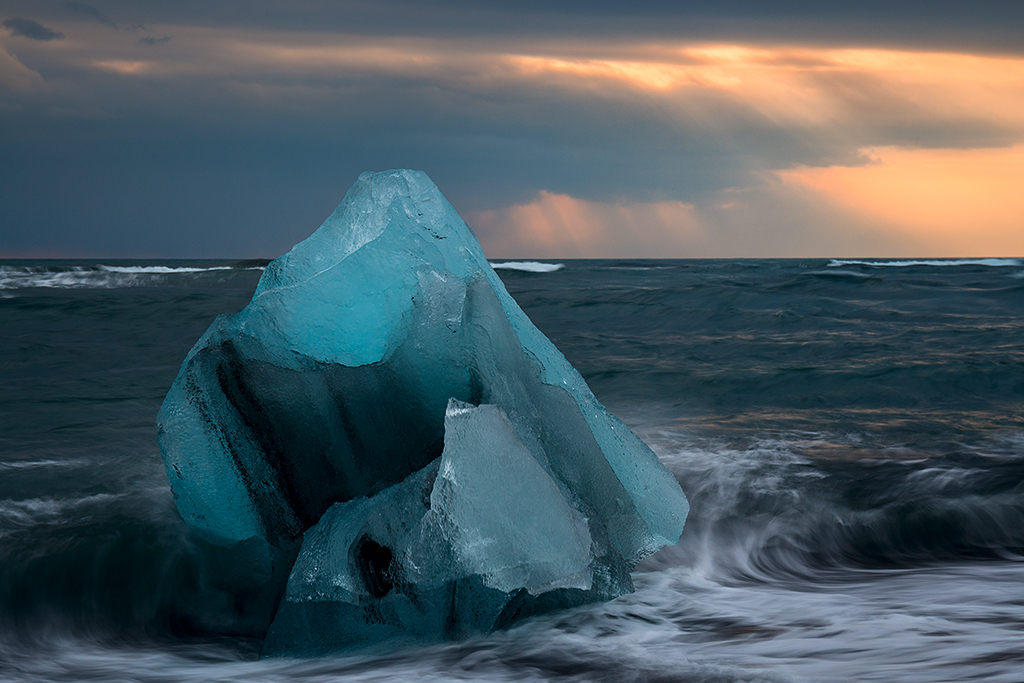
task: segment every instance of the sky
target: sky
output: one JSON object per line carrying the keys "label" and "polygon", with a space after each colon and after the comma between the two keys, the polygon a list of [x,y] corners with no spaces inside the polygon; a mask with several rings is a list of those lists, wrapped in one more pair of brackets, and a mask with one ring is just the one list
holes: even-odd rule
{"label": "sky", "polygon": [[0,0],[0,258],[274,258],[308,235],[329,215],[362,170],[424,169],[477,234],[489,258],[1024,257],[1024,2],[762,2],[731,0],[678,2],[399,0],[180,0]]}

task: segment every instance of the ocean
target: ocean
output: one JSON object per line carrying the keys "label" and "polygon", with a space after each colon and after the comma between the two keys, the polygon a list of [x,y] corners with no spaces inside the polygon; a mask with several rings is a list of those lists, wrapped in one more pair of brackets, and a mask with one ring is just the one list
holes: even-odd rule
{"label": "ocean", "polygon": [[466,641],[307,660],[258,658],[262,620],[215,580],[217,560],[176,513],[156,443],[155,415],[183,358],[216,315],[245,307],[265,261],[0,261],[0,679],[7,681],[700,681],[1021,681],[1024,669],[1024,260],[802,260],[580,260],[496,264],[509,292],[587,380],[599,400],[645,440],[680,481],[692,507],[681,541],[644,561],[634,572],[635,593],[610,602],[558,612]]}

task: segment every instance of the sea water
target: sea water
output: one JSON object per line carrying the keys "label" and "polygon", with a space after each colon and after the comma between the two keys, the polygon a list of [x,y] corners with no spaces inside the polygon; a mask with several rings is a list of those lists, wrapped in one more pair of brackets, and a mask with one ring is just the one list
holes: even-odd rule
{"label": "sea water", "polygon": [[906,681],[1021,680],[1024,669],[1024,261],[1012,260],[814,260],[569,261],[511,263],[497,270],[514,298],[584,376],[599,399],[647,441],[679,480],[692,505],[681,542],[644,561],[634,574],[636,592],[610,602],[554,613],[497,633],[453,643],[315,659],[258,659],[261,616],[216,580],[231,568],[188,531],[174,507],[155,439],[155,414],[188,349],[218,313],[239,311],[249,300],[265,262],[0,261],[0,679],[38,681],[296,681],[459,680],[502,681]]}

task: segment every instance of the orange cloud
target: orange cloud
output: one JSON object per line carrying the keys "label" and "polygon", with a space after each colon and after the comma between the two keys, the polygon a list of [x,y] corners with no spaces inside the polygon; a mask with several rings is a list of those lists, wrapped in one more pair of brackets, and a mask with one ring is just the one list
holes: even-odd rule
{"label": "orange cloud", "polygon": [[[153,26],[153,31],[175,36],[158,50],[137,44],[137,36],[127,32],[112,35],[105,27],[61,25],[57,28],[74,39],[28,44],[20,48],[38,64],[62,62],[133,76],[155,78],[193,74],[220,78],[236,84],[261,83],[261,76],[288,75],[291,86],[313,81],[304,98],[325,98],[332,82],[351,76],[404,76],[473,95],[512,88],[555,88],[564,93],[589,93],[650,106],[679,124],[721,125],[721,108],[726,101],[738,111],[753,112],[778,126],[799,127],[803,135],[836,141],[853,147],[894,142],[880,139],[870,131],[967,122],[1024,135],[1024,57],[897,50],[639,41],[634,39],[601,42],[485,40],[474,38],[443,40],[411,36],[353,36],[325,33],[295,33],[179,26]],[[0,76],[22,70],[14,59],[0,54]],[[282,91],[281,105],[294,106],[295,91]]]}
{"label": "orange cloud", "polygon": [[[652,232],[663,242],[676,224],[686,236],[667,247],[672,255],[726,255],[744,251],[741,239],[729,244],[726,235],[736,235],[737,215],[746,216],[748,234],[757,231],[757,222],[770,223],[790,237],[804,232],[807,246],[787,245],[791,252],[821,255],[843,252],[876,255],[866,249],[874,237],[877,252],[916,256],[1024,255],[1024,144],[1002,149],[912,149],[893,146],[861,148],[860,152],[876,158],[871,166],[782,169],[756,193],[727,193],[665,223],[642,205],[621,206],[601,205],[599,219],[597,204],[569,207],[570,198],[543,197],[532,204],[505,211],[503,220],[542,244],[561,249],[568,243],[607,245],[612,223]],[[854,140],[872,128],[974,124],[1011,137],[1024,138],[1024,58],[866,49],[753,48],[740,46],[679,47],[673,60],[639,62],[623,60],[521,58],[517,63],[523,70],[586,83],[611,82],[679,104],[680,117],[696,115],[687,105],[688,93],[697,89],[725,91],[779,124],[804,126],[804,133]],[[601,227],[603,238],[573,235],[569,218]],[[829,231],[848,231],[850,240],[828,235]],[[789,214],[791,226],[781,225],[779,211]],[[693,235],[704,235],[699,245]]]}
{"label": "orange cloud", "polygon": [[863,167],[802,168],[778,173],[785,183],[804,186],[896,234],[902,235],[920,244],[921,256],[1023,256],[1024,250],[1024,144],[1005,149],[937,150],[882,148],[866,150],[878,160],[875,164]]}
{"label": "orange cloud", "polygon": [[[32,65],[61,61],[141,79],[198,74],[217,84],[218,92],[261,105],[323,110],[348,77],[406,77],[429,85],[471,111],[515,106],[535,128],[549,124],[536,93],[556,92],[560,102],[584,93],[579,101],[593,107],[595,93],[662,117],[688,137],[709,139],[708,148],[753,172],[729,177],[748,178],[760,172],[763,185],[728,189],[702,202],[592,202],[544,191],[533,202],[471,214],[490,250],[501,256],[699,256],[869,253],[868,245],[908,255],[1023,255],[1024,247],[1024,144],[1000,149],[955,149],[1024,141],[1024,57],[880,49],[635,41],[586,42],[378,37],[163,26],[152,29],[175,37],[157,50],[137,45],[137,36],[96,27],[57,26],[71,39],[20,46],[18,58],[0,48],[0,86],[26,89],[42,80],[18,59],[29,54]],[[878,159],[869,166],[779,169],[792,158],[853,157],[859,150]],[[730,120],[757,130],[750,143],[776,136],[763,152],[738,148]],[[948,149],[910,149],[927,129],[929,145]],[[574,122],[551,121],[554,131],[568,131]],[[612,111],[628,128],[628,106]],[[788,145],[797,151],[756,158]],[[768,229],[789,235],[791,241],[771,239]],[[845,242],[828,233],[855,235]]]}
{"label": "orange cloud", "polygon": [[847,49],[769,45],[706,44],[693,42],[588,41],[483,41],[475,38],[440,40],[416,37],[351,36],[325,33],[292,33],[179,26],[153,26],[153,31],[175,36],[157,51],[137,44],[137,36],[128,33],[112,35],[102,27],[62,25],[57,28],[76,38],[23,46],[36,59],[51,58],[131,75],[207,74],[249,80],[256,74],[287,73],[300,78],[374,73],[410,76],[472,88],[488,85],[530,84],[602,92],[610,96],[640,97],[677,105],[676,116],[693,116],[690,95],[701,90],[729,96],[774,121],[828,126],[861,125],[865,116],[904,117],[912,111],[924,115],[997,121],[1024,130],[1024,59],[1017,57],[879,49]]}
{"label": "orange cloud", "polygon": [[1005,149],[973,150],[914,150],[886,148],[868,150],[878,161],[866,167],[803,168],[772,173],[760,187],[727,189],[695,204],[678,202],[614,203],[588,201],[567,195],[540,192],[532,202],[466,214],[490,257],[607,258],[784,257],[991,257],[1024,257],[1024,145]]}
{"label": "orange cloud", "polygon": [[145,74],[154,70],[154,63],[149,61],[113,60],[99,60],[94,63],[95,66],[101,69],[125,75],[140,75]]}
{"label": "orange cloud", "polygon": [[533,202],[494,210],[468,213],[467,218],[482,239],[485,252],[491,257],[545,257],[552,258],[649,257],[681,255],[687,246],[699,246],[706,240],[691,204],[673,201],[650,203],[622,204],[585,201],[566,195],[541,192]]}
{"label": "orange cloud", "polygon": [[680,258],[861,257],[881,254],[907,256],[922,254],[919,243],[841,205],[809,185],[772,178],[755,188],[727,189],[697,204],[670,201],[619,203],[589,201],[567,195],[540,192],[533,201],[489,211],[468,212],[464,215],[479,237],[487,255],[492,258]]}
{"label": "orange cloud", "polygon": [[552,56],[510,56],[506,58],[524,78],[558,78],[562,85],[589,88],[619,86],[677,100],[698,89],[731,95],[771,120],[816,125],[865,125],[865,115],[880,119],[905,119],[910,115],[926,117],[982,119],[1024,129],[1024,58],[876,49],[842,49],[721,45],[679,45],[675,46],[645,46],[633,60],[626,56],[614,59]]}

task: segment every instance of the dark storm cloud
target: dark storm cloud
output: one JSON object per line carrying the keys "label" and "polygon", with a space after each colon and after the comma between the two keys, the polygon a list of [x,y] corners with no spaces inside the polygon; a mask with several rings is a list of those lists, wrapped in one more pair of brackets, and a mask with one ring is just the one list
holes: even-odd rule
{"label": "dark storm cloud", "polygon": [[50,29],[35,21],[19,17],[13,17],[0,22],[0,25],[10,30],[14,36],[21,36],[40,41],[47,41],[64,37],[62,33]]}
{"label": "dark storm cloud", "polygon": [[[532,201],[541,191],[593,202],[689,202],[708,207],[730,188],[762,188],[743,196],[768,196],[765,174],[794,167],[869,164],[864,147],[891,145],[944,148],[1011,145],[1023,140],[1013,101],[988,103],[943,93],[927,79],[901,82],[899,63],[880,69],[822,51],[830,46],[928,47],[937,51],[1013,52],[1019,48],[1024,3],[849,4],[712,2],[679,3],[461,2],[329,2],[325,0],[182,2],[103,0],[46,4],[9,0],[3,6],[48,22],[76,39],[62,52],[24,41],[0,44],[0,184],[9,190],[0,197],[0,251],[167,256],[272,256],[306,235],[328,214],[360,171],[396,167],[424,168],[461,211],[478,212]],[[682,48],[705,44],[766,46],[764,54],[712,55]],[[773,212],[764,223],[784,232],[793,204],[761,202]],[[978,85],[998,93],[1003,83]],[[776,51],[776,43],[804,48]],[[790,242],[804,239],[794,227]]]}
{"label": "dark storm cloud", "polygon": [[892,44],[1019,52],[1024,49],[1024,2],[984,0],[968,3],[948,0],[891,2],[875,0],[835,3],[815,1],[759,2],[752,0],[691,0],[687,2],[627,2],[604,0],[582,3],[571,0],[530,0],[515,2],[492,0],[291,0],[222,0],[214,3],[203,0],[97,0],[94,4],[73,0],[60,5],[45,5],[33,0],[8,0],[5,4],[25,15],[57,18],[68,13],[89,17],[108,26],[152,24],[227,26],[280,30],[342,32],[351,34],[460,36],[474,35],[556,35],[570,37],[625,35],[685,39],[803,41],[822,43]]}
{"label": "dark storm cloud", "polygon": [[87,3],[76,0],[68,0],[63,4],[75,13],[86,16],[99,23],[111,27],[116,28],[117,24],[105,14],[95,7]]}
{"label": "dark storm cloud", "polygon": [[270,0],[207,2],[197,0],[169,3],[152,0],[110,0],[103,5],[112,13],[135,17],[137,21],[176,23],[192,21],[224,26],[244,26],[291,30],[341,31],[351,33],[456,36],[468,34],[593,36],[634,34],[647,37],[700,38],[715,40],[799,40],[830,43],[887,44],[954,47],[1018,52],[1024,49],[1024,3],[1002,0],[965,3],[951,0],[893,2],[873,0],[840,3],[791,1],[766,3],[752,0],[692,0],[688,2],[623,2],[615,0],[582,3],[571,0],[505,2],[497,0],[442,0],[434,3],[415,0],[296,0],[287,4]]}
{"label": "dark storm cloud", "polygon": [[[430,167],[448,182],[448,194],[463,208],[472,209],[525,200],[542,189],[594,200],[675,198],[689,200],[722,187],[745,184],[757,170],[806,163],[815,165],[856,160],[847,147],[829,139],[814,140],[774,122],[742,102],[713,91],[695,92],[685,105],[700,118],[682,124],[669,104],[644,104],[628,91],[612,96],[607,92],[570,91],[556,84],[500,80],[484,84],[450,72],[447,61],[433,70],[420,74],[357,73],[265,73],[223,79],[200,75],[190,79],[131,80],[131,96],[116,104],[119,109],[106,135],[124,135],[126,119],[139,119],[145,139],[171,135],[175,145],[189,146],[189,137],[201,131],[210,155],[233,155],[239,147],[275,148],[279,163],[288,168],[300,167],[313,149],[328,150],[347,165],[341,174],[353,177],[363,169],[396,166]],[[92,92],[114,91],[124,78],[113,75],[89,75]],[[239,141],[220,150],[216,141]],[[204,162],[204,155],[197,150],[195,160]],[[62,144],[74,144],[74,133]]]}

